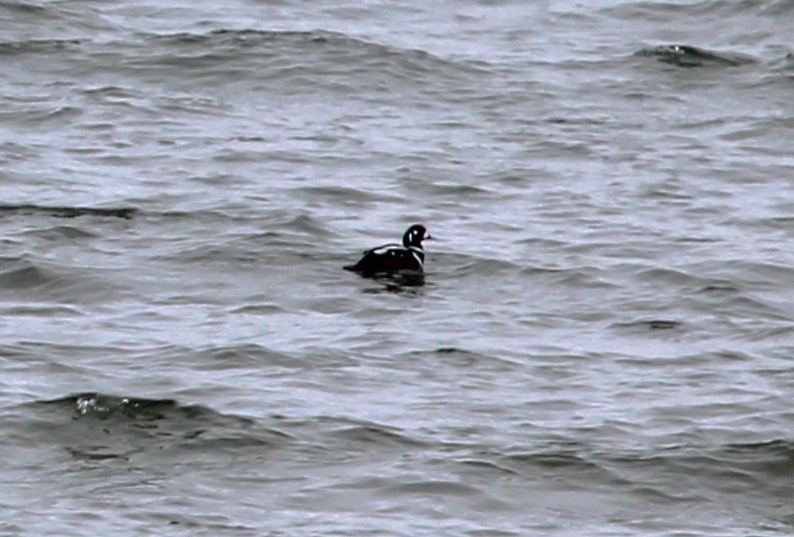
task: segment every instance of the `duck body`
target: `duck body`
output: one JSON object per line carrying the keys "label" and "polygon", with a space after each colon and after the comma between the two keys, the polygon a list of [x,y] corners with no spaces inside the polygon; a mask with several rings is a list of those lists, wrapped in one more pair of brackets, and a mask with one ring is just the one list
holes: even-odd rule
{"label": "duck body", "polygon": [[394,273],[404,271],[423,272],[424,260],[425,259],[422,241],[432,239],[424,225],[416,224],[408,229],[403,237],[402,245],[396,244],[388,244],[365,251],[363,256],[356,264],[345,266],[343,269],[367,275],[387,273]]}

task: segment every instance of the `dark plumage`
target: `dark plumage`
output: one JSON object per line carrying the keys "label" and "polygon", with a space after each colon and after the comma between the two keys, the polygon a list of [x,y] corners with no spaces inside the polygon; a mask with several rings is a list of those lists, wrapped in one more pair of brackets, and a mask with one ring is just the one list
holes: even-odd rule
{"label": "dark plumage", "polygon": [[423,272],[424,252],[422,245],[423,240],[432,239],[424,225],[416,224],[408,229],[403,236],[402,245],[394,244],[387,244],[364,252],[364,256],[354,265],[345,266],[344,269],[368,275],[370,274],[391,273],[403,271]]}

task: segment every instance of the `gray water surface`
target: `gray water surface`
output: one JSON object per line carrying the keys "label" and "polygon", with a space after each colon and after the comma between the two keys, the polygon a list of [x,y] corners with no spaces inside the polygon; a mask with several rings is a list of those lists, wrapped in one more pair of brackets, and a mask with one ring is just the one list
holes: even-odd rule
{"label": "gray water surface", "polygon": [[[7,535],[164,535],[505,536],[544,535],[777,536],[794,532],[794,416],[790,404],[794,379],[794,155],[794,61],[790,45],[792,2],[497,2],[207,2],[179,3],[0,2],[0,327],[0,533]],[[414,222],[424,222],[437,240],[428,243],[424,282],[363,279],[341,269],[370,247],[397,240]]]}

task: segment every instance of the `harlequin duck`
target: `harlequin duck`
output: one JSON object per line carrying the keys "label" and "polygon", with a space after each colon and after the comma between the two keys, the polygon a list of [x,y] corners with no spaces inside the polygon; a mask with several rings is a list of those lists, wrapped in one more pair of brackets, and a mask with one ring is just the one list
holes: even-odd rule
{"label": "harlequin duck", "polygon": [[366,275],[370,274],[391,273],[402,271],[423,272],[424,252],[422,245],[423,240],[432,239],[424,225],[415,224],[406,231],[402,240],[402,246],[395,244],[387,244],[364,252],[364,256],[354,265],[345,266],[344,269]]}

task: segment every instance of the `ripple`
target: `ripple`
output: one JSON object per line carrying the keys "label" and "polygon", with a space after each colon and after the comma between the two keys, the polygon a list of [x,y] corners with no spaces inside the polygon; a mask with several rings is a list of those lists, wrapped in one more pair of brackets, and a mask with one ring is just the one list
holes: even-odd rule
{"label": "ripple", "polygon": [[675,330],[685,327],[685,323],[673,320],[655,319],[649,320],[641,320],[625,323],[616,323],[611,326],[614,328],[625,329],[629,331],[641,330]]}

